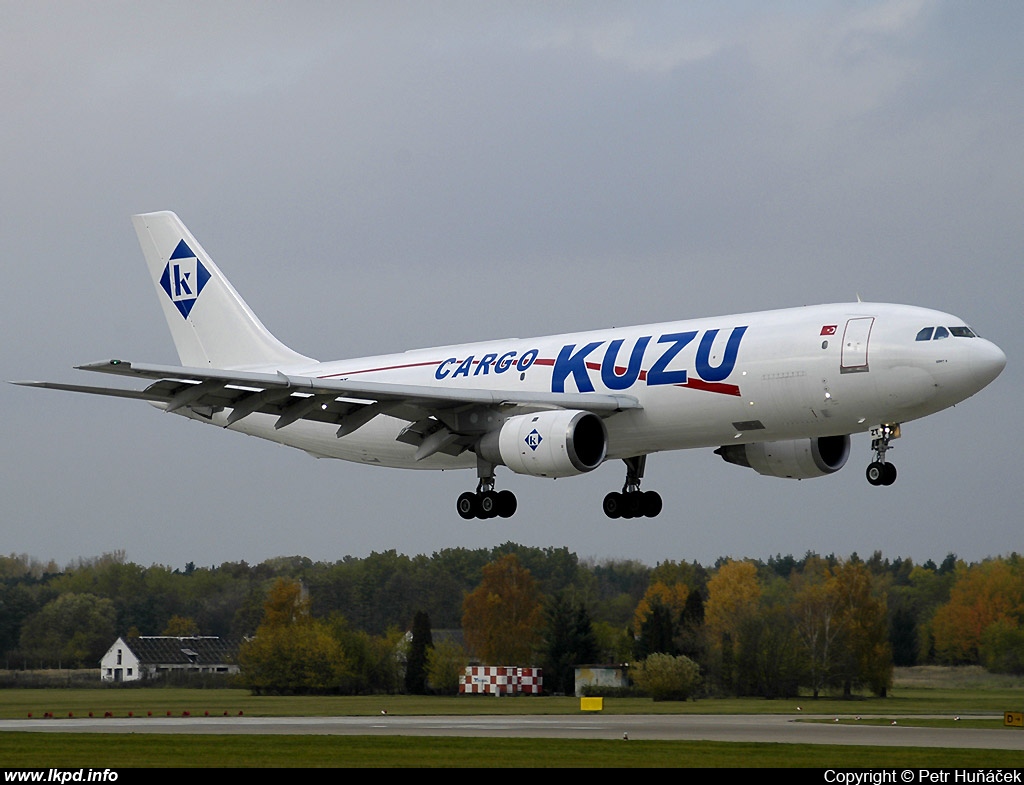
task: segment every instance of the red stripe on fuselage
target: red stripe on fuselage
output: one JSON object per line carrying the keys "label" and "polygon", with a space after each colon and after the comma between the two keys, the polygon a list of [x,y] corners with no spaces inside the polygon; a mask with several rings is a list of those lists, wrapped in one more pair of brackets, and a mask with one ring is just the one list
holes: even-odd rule
{"label": "red stripe on fuselage", "polygon": [[[739,397],[741,393],[738,385],[706,382],[700,379],[690,379],[684,384],[679,384],[674,386]],[[364,369],[322,376],[317,378],[326,379],[341,377],[347,377],[353,375],[439,365],[441,361],[427,361],[425,362],[413,363]],[[543,366],[554,366],[555,362],[554,358],[538,358],[531,364]],[[601,371],[601,363],[586,362],[587,370]],[[647,381],[647,370],[640,370],[638,381]],[[620,376],[626,373],[627,368],[616,366],[615,373]],[[480,361],[474,361],[474,365],[478,365]]]}
{"label": "red stripe on fuselage", "polygon": [[330,374],[318,377],[322,379],[327,379],[339,377],[346,377],[351,375],[396,370],[402,370],[410,368],[436,366],[442,361],[426,361],[428,362],[413,363],[349,371],[342,373]]}
{"label": "red stripe on fuselage", "polygon": [[690,379],[684,384],[677,385],[675,386],[705,391],[719,394],[723,394],[737,397],[741,395],[739,386],[731,384],[706,382],[700,379]]}

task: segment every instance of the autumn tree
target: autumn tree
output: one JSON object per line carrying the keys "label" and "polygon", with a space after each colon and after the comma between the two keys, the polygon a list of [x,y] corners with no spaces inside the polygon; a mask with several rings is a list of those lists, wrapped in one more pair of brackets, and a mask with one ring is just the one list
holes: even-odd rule
{"label": "autumn tree", "polygon": [[641,660],[653,652],[677,654],[675,640],[690,591],[689,585],[676,581],[669,583],[655,579],[650,585],[635,610],[633,622],[633,629],[637,642],[636,655]]}
{"label": "autumn tree", "polygon": [[1006,631],[1020,628],[1024,619],[1024,566],[1021,559],[1015,555],[1008,559],[992,559],[970,566],[962,563],[956,567],[955,580],[948,601],[937,608],[931,623],[937,660],[951,664],[979,664],[982,660],[982,642],[986,629],[998,623],[1004,640]]}
{"label": "autumn tree", "polygon": [[252,639],[244,643],[239,654],[240,673],[244,684],[255,694],[321,693],[337,691],[347,671],[346,654],[325,623],[314,620],[309,613],[309,602],[297,580],[278,579],[272,587],[265,602],[263,620]]}
{"label": "autumn tree", "polygon": [[193,619],[177,615],[173,615],[169,620],[161,634],[165,636],[182,637],[191,637],[199,635],[199,631],[198,626]]}
{"label": "autumn tree", "polygon": [[808,683],[814,697],[818,697],[820,693],[833,679],[838,642],[843,631],[844,623],[842,601],[828,566],[820,559],[814,557],[806,563],[803,571],[791,573],[790,580],[794,595],[789,611],[798,637],[804,651]]}
{"label": "autumn tree", "polygon": [[705,623],[712,640],[720,640],[724,634],[735,634],[742,619],[756,613],[761,595],[761,589],[758,582],[756,565],[750,561],[739,561],[729,560],[720,566],[708,583],[708,598],[705,604]]}
{"label": "autumn tree", "polygon": [[742,628],[758,612],[761,590],[757,577],[757,570],[754,562],[729,560],[723,563],[708,582],[708,597],[704,607],[704,617],[709,647],[710,668],[717,673],[722,684],[728,691],[734,688],[736,676],[736,650]]}
{"label": "autumn tree", "polygon": [[516,554],[509,554],[483,567],[483,577],[480,585],[466,596],[463,605],[463,630],[469,647],[484,663],[527,664],[539,642],[543,620],[543,612],[540,592],[529,571],[521,566]]}
{"label": "autumn tree", "polygon": [[882,579],[874,574],[858,559],[829,562],[813,557],[808,559],[803,572],[791,574],[789,582],[794,594],[789,614],[801,644],[807,675],[805,680],[816,698],[824,688],[842,686],[845,695],[850,695],[854,685],[864,685],[880,696],[885,694],[892,680],[892,652],[889,640],[889,617],[884,595],[877,584]]}
{"label": "autumn tree", "polygon": [[888,613],[884,595],[876,589],[872,575],[863,562],[851,559],[831,569],[844,616],[844,636],[845,640],[842,679],[844,694],[850,696],[854,683],[866,686],[876,695],[884,697],[892,682],[892,652],[888,637]]}
{"label": "autumn tree", "polygon": [[278,579],[272,586],[264,602],[261,626],[268,628],[278,628],[304,624],[310,620],[310,600],[305,594],[301,585],[298,581],[286,579]]}

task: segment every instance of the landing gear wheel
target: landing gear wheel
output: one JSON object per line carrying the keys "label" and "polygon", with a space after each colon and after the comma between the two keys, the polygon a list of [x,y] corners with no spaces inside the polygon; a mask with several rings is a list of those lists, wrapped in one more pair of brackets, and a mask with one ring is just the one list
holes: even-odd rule
{"label": "landing gear wheel", "polygon": [[627,491],[622,493],[616,492],[609,493],[604,497],[603,510],[607,517],[614,519],[628,519],[644,517],[654,518],[662,511],[662,497],[656,492]]}
{"label": "landing gear wheel", "polygon": [[497,493],[497,514],[503,518],[509,518],[513,516],[517,509],[517,499],[513,492],[508,490],[504,490]]}
{"label": "landing gear wheel", "polygon": [[631,519],[634,518],[643,517],[644,513],[643,506],[643,493],[639,491],[631,491],[624,494],[624,508],[622,517]]}
{"label": "landing gear wheel", "polygon": [[869,464],[866,471],[866,478],[871,485],[877,486],[882,484],[883,480],[885,464],[876,461]]}
{"label": "landing gear wheel", "polygon": [[622,494],[615,492],[610,492],[604,497],[603,504],[603,510],[607,517],[614,519],[622,517],[623,503]]}
{"label": "landing gear wheel", "polygon": [[496,517],[498,513],[498,502],[497,493],[494,490],[481,492],[477,495],[478,517],[485,519]]}
{"label": "landing gear wheel", "polygon": [[892,485],[895,481],[897,476],[897,471],[895,466],[890,463],[885,463],[883,469],[882,484],[886,486]]}
{"label": "landing gear wheel", "polygon": [[457,511],[462,518],[468,520],[473,518],[486,519],[497,517],[510,518],[517,510],[517,499],[511,491],[506,490],[499,492],[494,489],[494,466],[482,460],[478,460],[478,475],[479,481],[475,492],[465,492],[458,497],[457,504]]}
{"label": "landing gear wheel", "polygon": [[897,468],[892,464],[875,461],[870,464],[866,471],[866,476],[869,483],[875,486],[890,486],[895,482],[897,475]]}
{"label": "landing gear wheel", "polygon": [[465,492],[458,497],[457,504],[457,511],[462,518],[468,520],[477,517],[477,494],[470,492]]}
{"label": "landing gear wheel", "polygon": [[622,491],[608,493],[603,499],[603,510],[607,517],[614,519],[619,518],[628,519],[640,517],[655,517],[661,513],[663,505],[661,496],[656,492],[639,490],[646,463],[646,454],[623,460],[626,465],[626,479]]}
{"label": "landing gear wheel", "polygon": [[648,491],[643,493],[643,500],[642,505],[643,513],[645,517],[653,518],[658,516],[662,510],[663,506],[662,497],[656,491]]}

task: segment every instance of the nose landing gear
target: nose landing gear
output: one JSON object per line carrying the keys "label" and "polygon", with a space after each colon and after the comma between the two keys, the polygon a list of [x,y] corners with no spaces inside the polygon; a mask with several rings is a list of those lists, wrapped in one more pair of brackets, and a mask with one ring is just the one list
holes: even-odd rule
{"label": "nose landing gear", "polygon": [[896,467],[892,464],[879,461],[874,461],[867,466],[866,476],[869,483],[876,486],[883,485],[887,486],[892,484],[896,481],[897,472]]}
{"label": "nose landing gear", "polygon": [[872,440],[872,448],[875,453],[875,460],[870,463],[866,471],[866,478],[871,485],[878,486],[889,486],[895,482],[897,475],[896,467],[892,464],[886,462],[885,455],[890,448],[890,441],[900,437],[900,424],[885,424],[871,430]]}

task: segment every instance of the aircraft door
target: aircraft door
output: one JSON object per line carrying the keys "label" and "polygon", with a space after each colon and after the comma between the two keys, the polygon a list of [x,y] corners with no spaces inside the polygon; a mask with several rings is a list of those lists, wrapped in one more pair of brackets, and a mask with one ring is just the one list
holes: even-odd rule
{"label": "aircraft door", "polygon": [[868,353],[869,338],[875,317],[860,317],[848,320],[844,331],[841,356],[841,373],[869,372]]}

